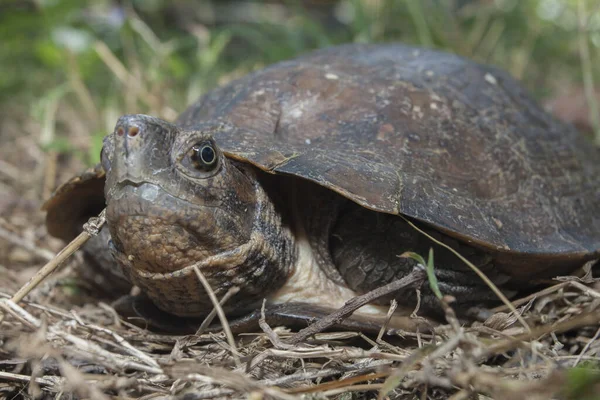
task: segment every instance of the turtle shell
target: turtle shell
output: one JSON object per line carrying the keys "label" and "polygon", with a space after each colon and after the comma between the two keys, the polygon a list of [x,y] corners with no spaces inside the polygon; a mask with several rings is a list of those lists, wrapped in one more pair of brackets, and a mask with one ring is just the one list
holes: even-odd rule
{"label": "turtle shell", "polygon": [[[215,140],[227,156],[253,164],[267,172],[301,177],[331,189],[372,210],[411,217],[477,246],[511,255],[519,254],[561,262],[582,260],[600,254],[600,153],[572,128],[557,121],[539,107],[517,82],[503,71],[447,53],[401,45],[346,45],[313,52],[294,60],[278,63],[210,92],[186,110],[175,122],[184,128],[203,129],[215,132]],[[70,241],[81,229],[81,222],[103,209],[104,171],[98,166],[64,184],[46,204],[48,230],[53,235]]]}
{"label": "turtle shell", "polygon": [[560,123],[539,107],[518,83],[505,72],[446,53],[400,45],[346,45],[314,52],[294,60],[276,64],[210,92],[182,114],[176,123],[185,128],[215,130],[215,141],[228,156],[251,163],[268,172],[305,178],[335,191],[372,210],[411,217],[477,246],[506,253],[560,259],[578,260],[600,252],[600,153],[572,128]]}
{"label": "turtle shell", "polygon": [[87,169],[60,186],[44,204],[42,210],[47,211],[46,220],[46,226],[49,233],[53,236],[69,242],[82,231],[82,226],[90,217],[95,216],[105,207],[104,193],[105,171],[99,163],[98,165]]}

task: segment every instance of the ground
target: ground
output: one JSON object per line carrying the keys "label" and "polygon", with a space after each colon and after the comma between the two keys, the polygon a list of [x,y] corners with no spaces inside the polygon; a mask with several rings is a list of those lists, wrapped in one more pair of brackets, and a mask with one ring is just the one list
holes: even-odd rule
{"label": "ground", "polygon": [[[209,89],[262,66],[311,49],[349,41],[400,41],[448,50],[507,69],[559,117],[572,122],[595,142],[600,142],[600,121],[594,82],[600,81],[600,8],[594,1],[400,1],[370,0],[306,2],[137,2],[62,2],[6,2],[0,5],[0,59],[3,70],[0,88],[0,296],[8,300],[65,245],[46,233],[41,206],[57,185],[98,160],[102,136],[111,129],[120,114],[142,112],[173,120],[184,107]],[[0,397],[5,398],[291,398],[397,398],[401,399],[540,398],[594,399],[600,391],[600,284],[590,275],[563,278],[538,294],[513,303],[519,318],[504,305],[485,323],[458,324],[448,303],[445,323],[418,333],[400,332],[373,338],[357,332],[322,332],[294,345],[287,343],[293,333],[280,326],[228,338],[223,332],[181,336],[155,334],[121,319],[90,285],[77,277],[83,256],[77,253],[18,304],[3,300],[0,333]]]}

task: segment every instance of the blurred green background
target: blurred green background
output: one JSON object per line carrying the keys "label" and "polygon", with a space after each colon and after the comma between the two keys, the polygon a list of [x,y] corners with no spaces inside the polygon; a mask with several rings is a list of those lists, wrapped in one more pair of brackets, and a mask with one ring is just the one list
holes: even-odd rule
{"label": "blurred green background", "polygon": [[348,42],[384,42],[397,41],[448,50],[482,62],[501,66],[523,82],[538,99],[562,118],[572,122],[600,143],[600,125],[594,82],[600,82],[600,0],[421,0],[193,1],[136,0],[124,1],[95,0],[0,0],[0,94],[3,140],[27,133],[42,150],[77,158],[85,165],[97,161],[102,137],[111,130],[118,116],[127,113],[146,113],[172,120],[190,103],[211,88],[260,67],[312,49]]}

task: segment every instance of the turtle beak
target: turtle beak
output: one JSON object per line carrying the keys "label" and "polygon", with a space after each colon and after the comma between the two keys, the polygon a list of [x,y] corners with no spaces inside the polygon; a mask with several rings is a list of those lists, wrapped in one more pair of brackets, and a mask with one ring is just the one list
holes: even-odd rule
{"label": "turtle beak", "polygon": [[113,132],[110,146],[105,146],[104,151],[112,154],[103,154],[103,158],[108,160],[104,163],[110,166],[107,172],[107,179],[105,190],[108,200],[112,191],[126,185],[132,185],[136,186],[146,183],[160,184],[156,171],[163,171],[170,166],[170,159],[169,152],[177,130],[175,126],[165,121],[145,115],[126,115],[119,119]]}

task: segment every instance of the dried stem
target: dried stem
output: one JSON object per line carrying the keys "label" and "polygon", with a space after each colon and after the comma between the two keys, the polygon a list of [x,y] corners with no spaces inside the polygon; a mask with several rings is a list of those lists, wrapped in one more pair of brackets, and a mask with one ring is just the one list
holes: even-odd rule
{"label": "dried stem", "polygon": [[363,295],[355,297],[346,302],[343,307],[313,324],[303,329],[291,337],[287,342],[291,344],[295,344],[305,340],[309,337],[339,323],[348,317],[359,308],[365,305],[390,294],[412,287],[419,287],[424,281],[426,277],[426,273],[422,267],[417,266],[407,275],[403,278],[376,289]]}
{"label": "dried stem", "polygon": [[[82,232],[41,269],[23,286],[12,296],[11,301],[17,303],[22,300],[36,287],[61,265],[67,259],[93,236],[97,235],[105,222],[105,208],[97,217],[92,217],[84,226]],[[4,314],[0,314],[0,324],[4,318]]]}
{"label": "dried stem", "polygon": [[98,217],[91,218],[84,226],[84,230],[72,241],[41,269],[20,289],[13,296],[11,300],[16,303],[20,302],[28,294],[63,263],[67,259],[93,236],[97,234],[105,222],[105,210],[102,210]]}
{"label": "dried stem", "polygon": [[241,368],[242,364],[239,358],[239,355],[231,329],[223,309],[209,283],[196,264],[193,268],[198,278],[203,286],[209,297],[216,311],[220,321],[223,329],[226,335],[228,343],[231,349],[233,357],[237,366]]}

